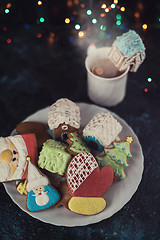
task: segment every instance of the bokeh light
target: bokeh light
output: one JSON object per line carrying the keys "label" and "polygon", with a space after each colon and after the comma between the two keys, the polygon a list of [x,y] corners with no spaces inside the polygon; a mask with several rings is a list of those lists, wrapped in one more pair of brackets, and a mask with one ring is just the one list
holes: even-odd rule
{"label": "bokeh light", "polygon": [[45,20],[44,17],[40,17],[40,21],[42,24]]}
{"label": "bokeh light", "polygon": [[9,9],[5,9],[5,13],[7,14],[11,11]]}
{"label": "bokeh light", "polygon": [[84,38],[85,34],[85,32],[84,31],[80,31],[78,34],[79,38]]}
{"label": "bokeh light", "polygon": [[120,9],[123,13],[125,11],[125,7],[121,7]]}
{"label": "bokeh light", "polygon": [[92,23],[95,24],[97,23],[97,19],[95,17],[93,20],[92,18]]}
{"label": "bokeh light", "polygon": [[68,18],[66,18],[65,21],[66,24],[69,24],[70,23],[70,19]]}
{"label": "bokeh light", "polygon": [[147,24],[143,24],[142,26],[143,30],[146,30],[148,28]]}
{"label": "bokeh light", "polygon": [[87,15],[91,15],[92,13],[92,11],[91,10],[87,10],[86,14],[87,12]]}
{"label": "bokeh light", "polygon": [[42,1],[38,1],[38,4],[39,6],[42,5]]}
{"label": "bokeh light", "polygon": [[82,27],[78,24],[76,24],[75,27],[76,30],[78,30]]}

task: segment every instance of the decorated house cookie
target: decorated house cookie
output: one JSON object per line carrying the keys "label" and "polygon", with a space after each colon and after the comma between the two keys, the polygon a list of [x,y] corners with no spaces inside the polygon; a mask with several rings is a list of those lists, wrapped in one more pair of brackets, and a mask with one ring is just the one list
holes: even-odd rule
{"label": "decorated house cookie", "polygon": [[26,186],[27,194],[26,200],[27,210],[32,211],[40,211],[49,208],[54,205],[60,200],[60,196],[56,189],[51,186],[47,177],[41,173],[39,169],[34,165],[33,165],[31,161],[29,161],[28,168],[27,182]]}
{"label": "decorated house cookie", "polygon": [[132,157],[130,147],[131,149],[131,144],[133,140],[132,137],[126,137],[123,141],[119,141],[113,142],[114,147],[112,148],[107,148],[103,151],[105,151],[105,156],[101,157],[97,157],[98,162],[101,167],[107,166],[111,166],[113,170],[115,178],[115,180],[122,179],[126,178],[126,175],[123,169],[129,166],[127,162],[127,157]]}
{"label": "decorated house cookie", "polygon": [[135,72],[136,72],[140,65],[141,65],[145,58],[145,47],[140,37],[135,31],[131,30],[129,30],[129,31],[116,38],[108,54],[108,56],[117,68],[121,71],[122,71],[128,68],[129,65],[130,67],[130,71]]}
{"label": "decorated house cookie", "polygon": [[38,165],[40,168],[45,169],[53,173],[57,173],[61,175],[64,175],[66,171],[68,165],[71,159],[71,154],[67,152],[66,153],[67,145],[68,144],[63,143],[53,140],[49,139],[51,140],[48,140],[44,143],[41,151],[39,156]]}
{"label": "decorated house cookie", "polygon": [[73,102],[70,100],[66,98],[62,98],[58,100],[55,103],[50,106],[48,114],[48,124],[49,128],[53,131],[53,134],[55,138],[63,141],[64,140],[65,141],[67,137],[67,134],[71,132],[74,132],[80,128],[80,110],[78,106]]}
{"label": "decorated house cookie", "polygon": [[82,152],[90,152],[89,146],[88,148],[87,146],[80,135],[76,132],[72,133],[70,133],[69,132],[68,137],[66,141],[69,145],[68,149],[67,147],[68,152],[72,154],[72,155],[76,155]]}
{"label": "decorated house cookie", "polygon": [[92,215],[101,212],[106,206],[106,202],[103,197],[104,194],[111,185],[113,181],[113,172],[112,168],[108,166],[103,168],[100,172],[100,170],[97,162],[93,155],[89,153],[84,152],[75,156],[71,161],[68,167],[67,172],[67,177],[68,185],[70,186],[73,197],[69,200],[68,206],[71,211],[81,214],[88,215]]}
{"label": "decorated house cookie", "polygon": [[37,149],[37,145],[36,138],[34,134],[25,134],[23,135],[17,135],[4,138],[2,136],[0,139],[0,182],[1,182],[24,179],[26,178],[26,174],[28,162],[26,161],[26,157],[28,156],[32,157],[34,163],[37,163],[37,158],[38,154]]}
{"label": "decorated house cookie", "polygon": [[51,134],[50,136],[47,132],[48,129],[47,129],[46,125],[40,122],[21,122],[23,123],[19,123],[16,127],[16,130],[18,134],[23,134],[34,133],[36,137],[38,149],[39,148],[40,150],[42,146],[44,142],[45,142],[49,139],[51,139]]}
{"label": "decorated house cookie", "polygon": [[100,152],[101,152],[113,142],[118,136],[122,129],[122,127],[120,123],[108,112],[109,113],[100,113],[94,116],[86,126],[83,130],[83,136],[84,138],[86,143],[90,146],[96,149]]}

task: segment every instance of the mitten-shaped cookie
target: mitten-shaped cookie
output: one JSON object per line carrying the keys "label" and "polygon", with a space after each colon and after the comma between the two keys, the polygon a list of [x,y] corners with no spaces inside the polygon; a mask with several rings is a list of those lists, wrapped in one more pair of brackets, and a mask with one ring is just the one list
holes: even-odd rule
{"label": "mitten-shaped cookie", "polygon": [[106,202],[103,196],[104,194],[111,185],[113,181],[113,171],[111,167],[107,166],[100,170],[97,162],[93,155],[89,153],[84,152],[75,156],[71,161],[68,167],[67,172],[67,180],[72,192],[72,196],[73,196],[70,200],[68,204],[69,209],[74,212],[81,214],[87,215],[91,215],[96,214],[102,211],[106,206]]}

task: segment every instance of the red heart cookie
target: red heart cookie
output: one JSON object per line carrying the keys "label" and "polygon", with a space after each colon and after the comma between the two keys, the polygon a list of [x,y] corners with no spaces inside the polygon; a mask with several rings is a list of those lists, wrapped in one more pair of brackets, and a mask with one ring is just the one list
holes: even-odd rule
{"label": "red heart cookie", "polygon": [[100,170],[98,164],[96,160],[93,156],[92,154],[84,152],[84,153],[79,154],[73,158],[68,167],[67,172],[67,177],[68,183],[71,189],[72,193],[73,196],[84,197],[102,197],[104,193],[105,193],[112,183],[113,181],[113,171],[111,167],[107,166]]}

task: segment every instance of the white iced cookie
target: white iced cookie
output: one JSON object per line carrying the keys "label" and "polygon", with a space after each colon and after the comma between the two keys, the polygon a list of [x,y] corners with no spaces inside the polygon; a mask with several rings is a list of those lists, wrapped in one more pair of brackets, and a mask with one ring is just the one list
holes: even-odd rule
{"label": "white iced cookie", "polygon": [[95,147],[96,146],[98,151],[102,152],[104,147],[105,148],[109,146],[118,136],[122,129],[122,127],[120,123],[109,113],[99,113],[93,117],[83,130],[83,136],[87,144],[88,144],[92,143]]}
{"label": "white iced cookie", "polygon": [[54,135],[57,139],[61,139],[61,140],[65,139],[65,138],[69,132],[73,132],[79,129],[80,127],[80,110],[78,106],[73,102],[70,100],[66,98],[62,98],[58,100],[55,103],[50,106],[48,114],[48,125],[50,129],[51,130],[52,130]]}
{"label": "white iced cookie", "polygon": [[136,72],[140,65],[141,65],[145,58],[145,47],[140,37],[135,31],[131,30],[129,30],[129,31],[117,37],[112,46],[108,55],[108,56],[115,65],[120,71],[122,71],[129,67],[130,67],[130,71],[135,72]]}

